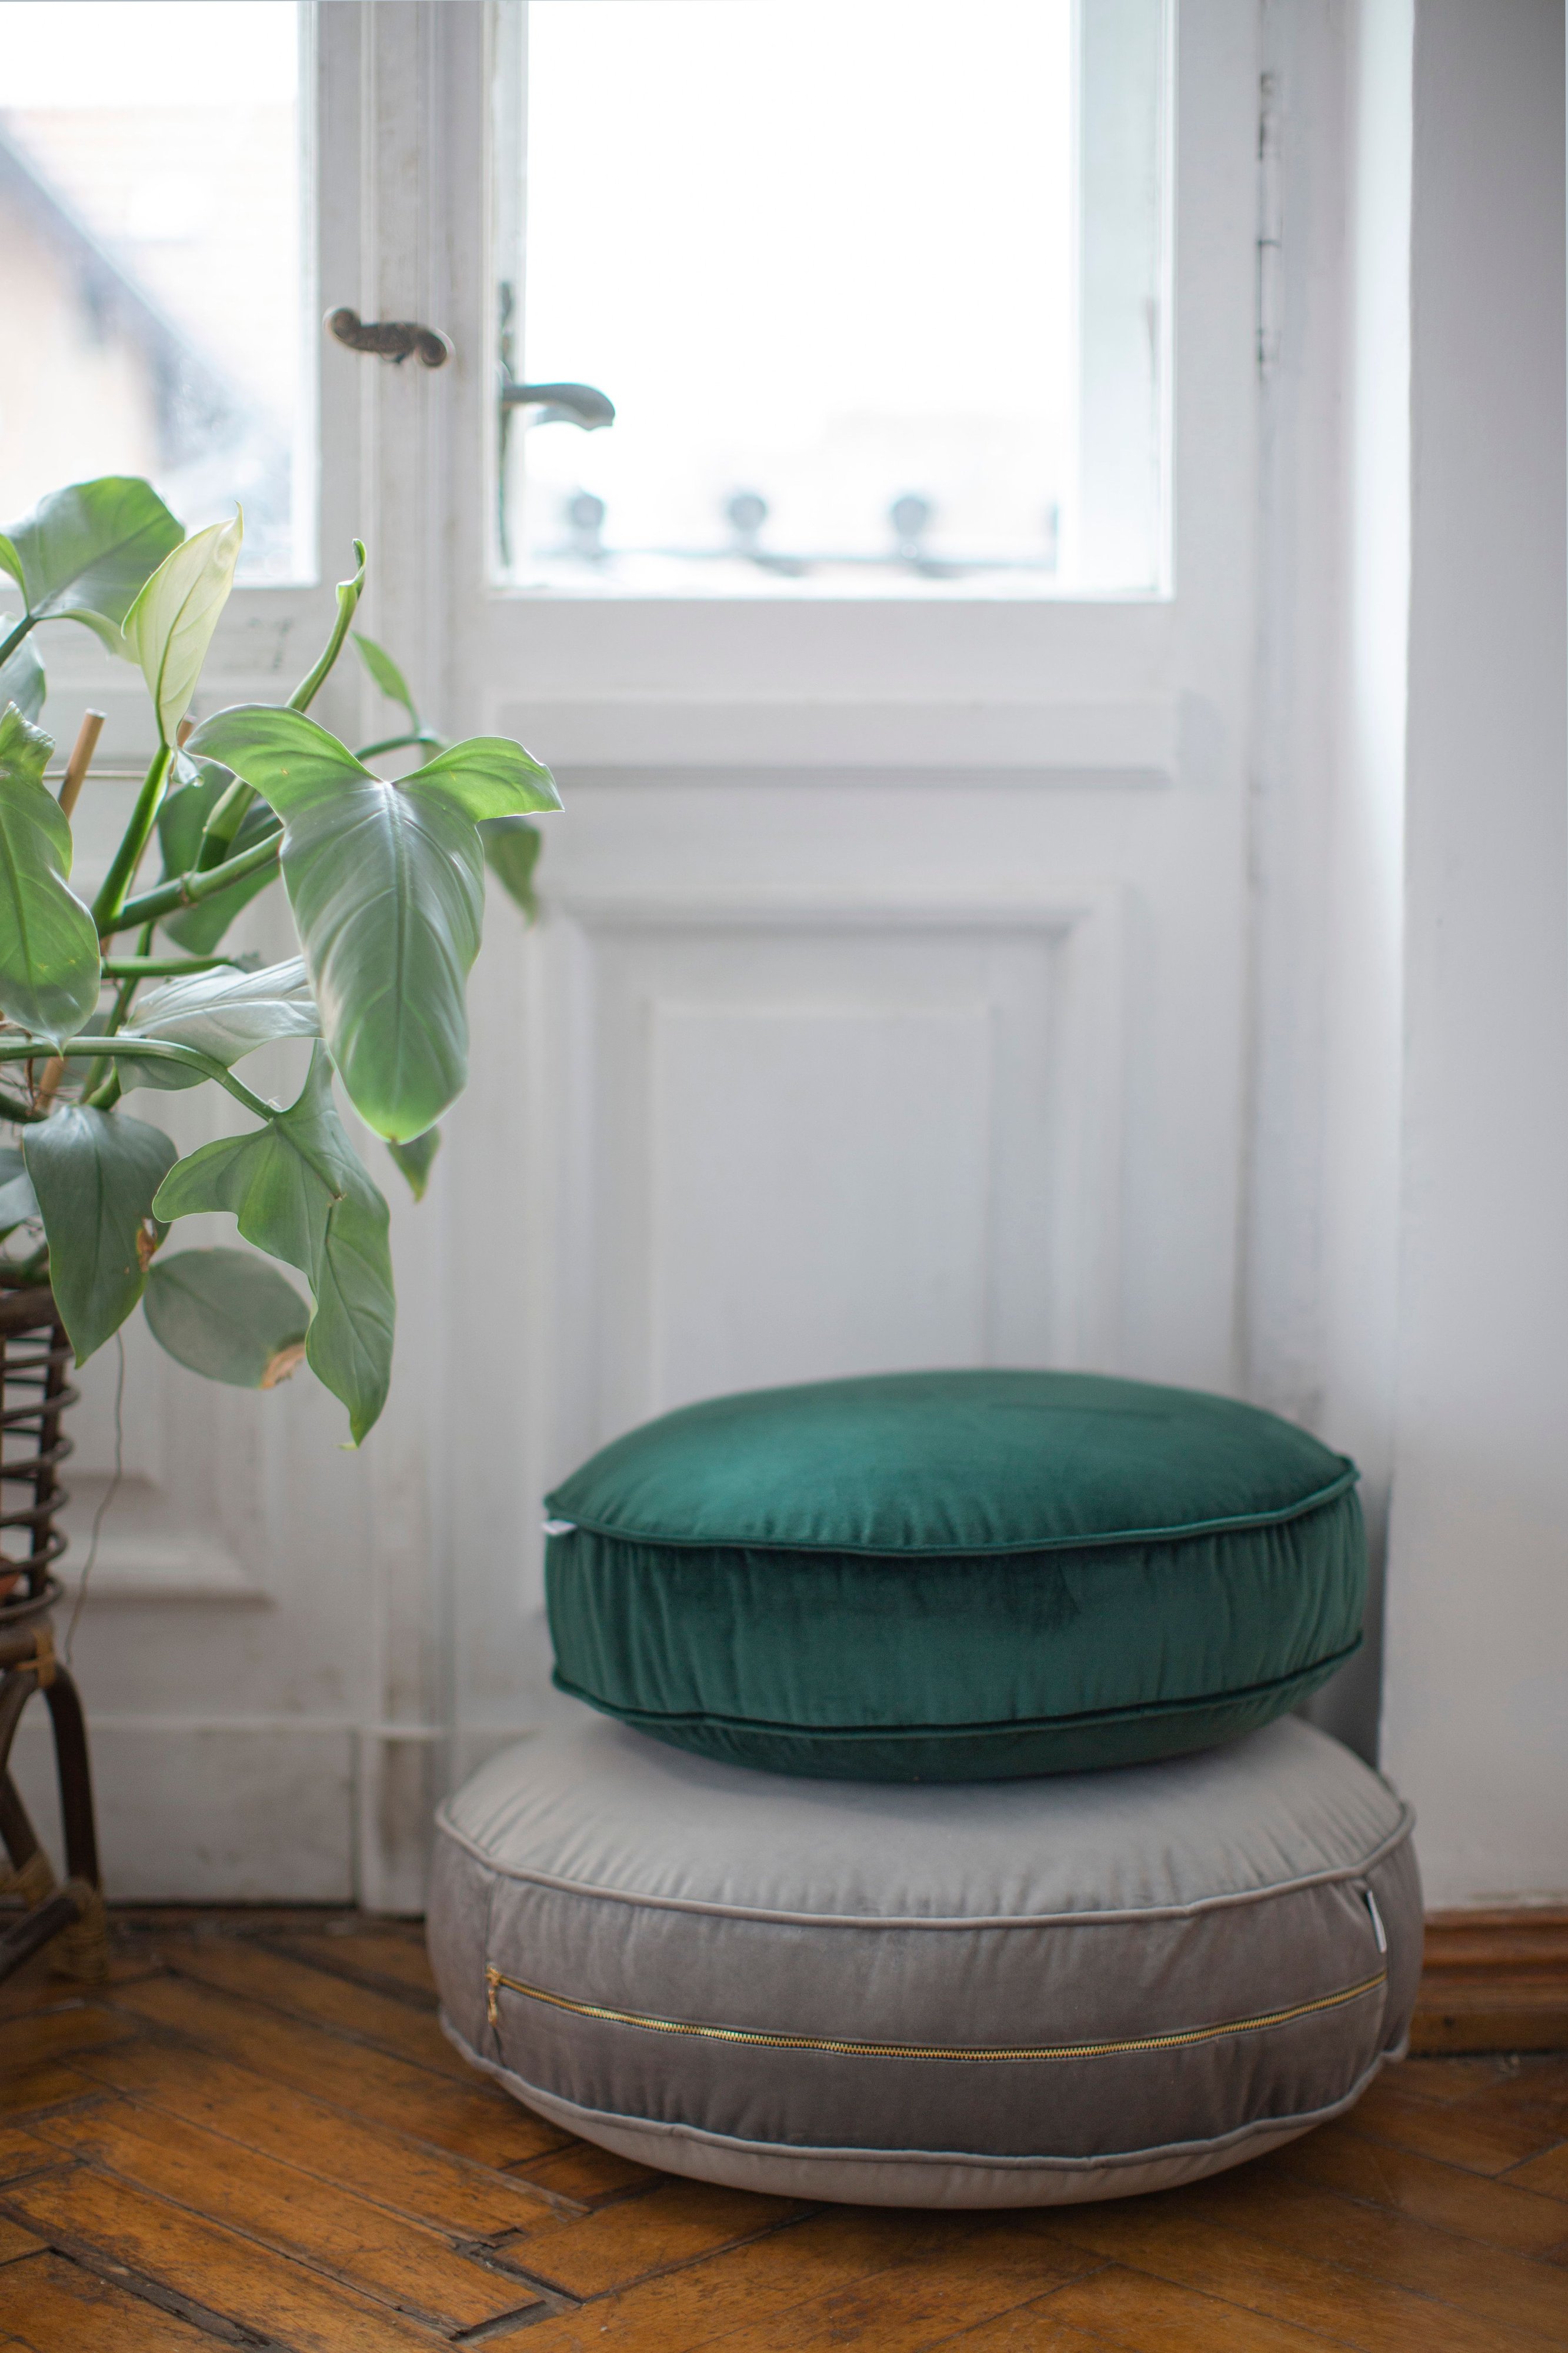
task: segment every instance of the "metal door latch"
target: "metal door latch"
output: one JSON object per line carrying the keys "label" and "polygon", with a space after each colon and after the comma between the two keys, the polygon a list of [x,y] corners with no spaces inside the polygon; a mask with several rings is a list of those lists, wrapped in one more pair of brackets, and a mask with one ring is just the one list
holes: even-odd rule
{"label": "metal door latch", "polygon": [[344,306],[330,311],[324,323],[333,337],[347,347],[357,352],[392,359],[397,365],[414,354],[426,367],[439,368],[454,354],[454,343],[446,334],[416,322],[403,321],[366,322],[351,308]]}

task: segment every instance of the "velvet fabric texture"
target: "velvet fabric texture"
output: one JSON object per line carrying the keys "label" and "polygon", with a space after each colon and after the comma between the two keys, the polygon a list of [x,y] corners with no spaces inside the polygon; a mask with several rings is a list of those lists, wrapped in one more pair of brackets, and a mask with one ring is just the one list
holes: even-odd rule
{"label": "velvet fabric texture", "polygon": [[1422,1905],[1407,1810],[1358,1758],[1306,1724],[1288,1720],[1206,1755],[1114,1773],[925,1788],[786,1779],[681,1755],[607,1723],[543,1733],[490,1760],[440,1812],[428,1910],[429,1944],[447,2030],[463,2051],[534,2109],[613,2150],[661,2168],[784,2196],[940,2206],[1032,2204],[1127,2195],[1211,2173],[1291,2137],[1351,2103],[1405,2035],[1421,1969]]}
{"label": "velvet fabric texture", "polygon": [[969,1370],[847,1380],[717,1399],[663,1417],[606,1447],[552,1493],[546,1585],[560,1687],[654,1736],[700,1754],[790,1774],[875,1780],[999,1778],[1142,1762],[1206,1746],[1263,1725],[1327,1679],[1359,1645],[1366,1561],[1353,1466],[1292,1425],[1233,1399],[1089,1375]]}

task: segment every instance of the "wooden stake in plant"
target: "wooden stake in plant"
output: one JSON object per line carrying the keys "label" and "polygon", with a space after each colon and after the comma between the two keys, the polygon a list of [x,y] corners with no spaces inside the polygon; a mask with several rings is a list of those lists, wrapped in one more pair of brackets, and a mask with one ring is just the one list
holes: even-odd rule
{"label": "wooden stake in plant", "polygon": [[[90,709],[85,712],[62,780],[58,798],[60,809],[68,821],[72,815],[105,723],[106,714]],[[36,1095],[38,1107],[46,1112],[52,1103],[67,1068],[63,1057],[52,1056],[46,1065]]]}
{"label": "wooden stake in plant", "polygon": [[89,709],[84,712],[61,785],[58,797],[60,809],[68,820],[72,815],[105,723],[105,713]]}

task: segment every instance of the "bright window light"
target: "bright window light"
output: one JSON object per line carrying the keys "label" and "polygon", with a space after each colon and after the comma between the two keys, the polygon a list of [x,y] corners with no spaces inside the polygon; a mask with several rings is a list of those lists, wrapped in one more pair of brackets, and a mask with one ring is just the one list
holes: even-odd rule
{"label": "bright window light", "polygon": [[[588,384],[616,406],[609,429],[575,430],[569,401],[515,405],[504,433],[503,565],[520,582],[600,591],[1049,594],[1155,590],[1163,584],[1163,6],[1154,0],[532,0],[500,40],[498,167],[502,357],[519,384]],[[1091,417],[1114,409],[1118,519],[1107,526]],[[1110,202],[1088,212],[1107,142],[1118,153]],[[1107,306],[1131,326],[1107,352]]]}
{"label": "bright window light", "polygon": [[300,99],[301,8],[279,0],[6,0],[0,29],[0,298],[8,324],[7,364],[0,383],[0,519],[10,520],[61,483],[110,471],[146,475],[192,528],[245,507],[247,533],[241,576],[254,583],[309,576],[313,417],[306,380],[304,237]]}

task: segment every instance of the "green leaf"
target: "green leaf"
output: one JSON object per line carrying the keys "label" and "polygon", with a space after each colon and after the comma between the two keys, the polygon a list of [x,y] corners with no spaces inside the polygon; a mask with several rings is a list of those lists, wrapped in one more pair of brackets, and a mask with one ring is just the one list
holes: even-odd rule
{"label": "green leaf", "polygon": [[439,1128],[432,1127],[420,1135],[404,1142],[390,1142],[387,1146],[391,1157],[405,1179],[416,1202],[423,1199],[427,1187],[429,1173],[441,1142]]}
{"label": "green leaf", "polygon": [[216,714],[195,732],[192,750],[221,759],[258,790],[285,821],[282,870],[327,1039],[347,1092],[368,1125],[389,1140],[408,1141],[434,1124],[464,1085],[467,1074],[466,979],[479,948],[483,915],[483,849],[475,820],[560,806],[547,774],[515,744],[489,737],[458,745],[396,784],[380,781],[332,736],[298,712],[251,705]]}
{"label": "green leaf", "polygon": [[68,487],[45,498],[28,517],[0,537],[0,565],[22,587],[28,615],[36,620],[69,617],[92,628],[114,653],[126,654],[121,627],[145,581],[184,537],[180,524],[146,481],[134,478],[108,477]]}
{"label": "green leaf", "polygon": [[[301,958],[247,973],[230,966],[166,983],[138,1001],[124,1036],[173,1040],[191,1046],[229,1067],[263,1045],[286,1037],[320,1037],[320,1019]],[[124,1088],[138,1084],[180,1089],[203,1082],[203,1073],[151,1057],[144,1062],[127,1057],[117,1063]]]}
{"label": "green leaf", "polygon": [[482,820],[479,826],[489,867],[530,923],[537,920],[540,909],[533,879],[543,840],[538,828],[523,818],[500,818]]}
{"label": "green leaf", "polygon": [[353,641],[373,681],[386,697],[401,705],[407,714],[412,730],[417,732],[421,725],[418,712],[400,669],[384,649],[363,634],[355,631]]}
{"label": "green leaf", "polygon": [[300,1362],[310,1310],[291,1285],[272,1267],[250,1253],[225,1249],[191,1250],[158,1259],[148,1273],[144,1301],[146,1319],[160,1345],[180,1363],[208,1378],[249,1388],[273,1388]]}
{"label": "green leaf", "polygon": [[175,1146],[163,1132],[122,1113],[71,1105],[26,1132],[23,1147],[26,1167],[37,1195],[48,1246],[50,1281],[79,1364],[84,1363],[126,1318],[142,1294],[145,1261],[155,1243],[148,1229],[155,1192],[176,1157]]}
{"label": "green leaf", "polygon": [[187,712],[214,633],[230,592],[243,534],[243,517],[237,511],[234,522],[210,526],[172,551],[148,580],[126,616],[123,634],[141,667],[153,700],[163,743],[174,744],[179,724]]}
{"label": "green leaf", "polygon": [[550,771],[510,738],[479,736],[447,747],[425,765],[399,780],[400,790],[439,791],[475,822],[561,809],[562,805]]}
{"label": "green leaf", "polygon": [[21,1151],[14,1147],[0,1148],[0,1236],[20,1224],[37,1218],[39,1213],[37,1201]]}
{"label": "green leaf", "polygon": [[331,1061],[319,1046],[298,1102],[255,1132],[206,1145],[174,1166],[159,1189],[154,1208],[161,1219],[219,1210],[234,1213],[242,1237],[303,1272],[314,1294],[315,1309],[307,1335],[307,1360],[348,1409],[353,1441],[358,1444],[381,1413],[390,1378],[395,1313],[386,1204],[357,1160],[331,1101]]}
{"label": "green leaf", "polygon": [[313,1280],[317,1308],[307,1336],[307,1359],[321,1382],[349,1409],[352,1439],[357,1446],[380,1417],[390,1382],[395,1331],[395,1304],[389,1242],[389,1213],[386,1201],[354,1158],[348,1190],[328,1217],[323,1251]]}
{"label": "green leaf", "polygon": [[55,1044],[77,1033],[97,1005],[100,973],[98,937],[90,913],[67,885],[72,853],[70,825],[40,779],[53,744],[12,705],[0,713],[0,1012],[30,1032]]}
{"label": "green leaf", "polygon": [[332,1206],[347,1193],[353,1154],[331,1098],[331,1066],[318,1047],[304,1089],[295,1103],[251,1133],[210,1143],[179,1162],[159,1189],[155,1214],[167,1222],[184,1215],[226,1210],[236,1215],[241,1234],[259,1248],[288,1261],[311,1280],[324,1243],[326,1221]]}
{"label": "green leaf", "polygon": [[[177,787],[164,800],[157,819],[164,881],[193,871],[205,822],[234,780],[233,772],[214,760],[190,760],[183,752],[175,759]],[[200,903],[162,918],[160,929],[178,945],[196,955],[212,953],[242,908],[273,882],[276,874],[264,869]],[[247,812],[230,848],[234,855],[244,853],[275,824],[274,814],[259,802]]]}
{"label": "green leaf", "polygon": [[[30,638],[23,640],[4,663],[0,663],[0,708],[14,702],[25,718],[36,722],[46,700],[46,679],[43,664]],[[9,616],[0,616],[0,640],[8,636],[16,625]]]}

